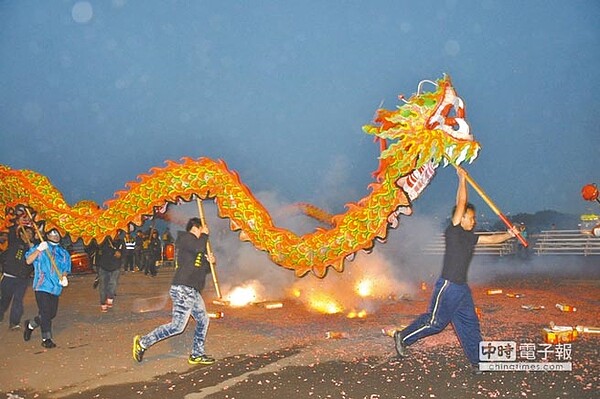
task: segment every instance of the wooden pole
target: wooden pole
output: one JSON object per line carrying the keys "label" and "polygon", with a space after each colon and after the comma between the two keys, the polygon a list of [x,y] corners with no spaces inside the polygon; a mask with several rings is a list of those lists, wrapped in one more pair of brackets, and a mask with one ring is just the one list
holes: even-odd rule
{"label": "wooden pole", "polygon": [[[211,273],[216,292],[218,299],[222,299],[220,288],[217,276],[215,264],[209,259],[210,269],[211,267]],[[203,206],[202,201],[198,196],[197,199],[197,204],[200,218],[203,225],[208,227],[206,223]],[[211,259],[213,254],[210,242],[207,238],[207,253],[211,255]]]}
{"label": "wooden pole", "polygon": [[[483,190],[473,179],[467,172],[468,171],[464,170],[466,179],[468,182],[488,205],[492,210],[504,223],[515,235],[515,236],[520,242],[524,247],[528,247],[528,243],[525,239],[509,220],[494,203],[491,199]],[[451,161],[447,156],[445,156],[449,163],[453,166],[458,170],[458,166]]]}

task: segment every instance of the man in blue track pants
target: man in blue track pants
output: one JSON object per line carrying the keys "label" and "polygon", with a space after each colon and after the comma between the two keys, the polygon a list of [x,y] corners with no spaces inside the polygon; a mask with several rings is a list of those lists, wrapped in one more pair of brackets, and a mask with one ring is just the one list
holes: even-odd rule
{"label": "man in blue track pants", "polygon": [[512,230],[502,234],[486,235],[475,235],[474,230],[476,223],[476,215],[474,206],[468,202],[466,171],[458,166],[458,186],[455,206],[452,215],[451,223],[445,231],[445,249],[442,273],[435,285],[428,311],[418,317],[406,328],[394,334],[395,346],[398,357],[403,359],[407,354],[406,348],[420,339],[441,332],[448,324],[452,323],[461,345],[473,368],[473,373],[480,374],[479,365],[479,344],[482,339],[479,322],[475,309],[471,291],[467,283],[467,275],[476,243],[490,244],[503,242],[515,236]]}

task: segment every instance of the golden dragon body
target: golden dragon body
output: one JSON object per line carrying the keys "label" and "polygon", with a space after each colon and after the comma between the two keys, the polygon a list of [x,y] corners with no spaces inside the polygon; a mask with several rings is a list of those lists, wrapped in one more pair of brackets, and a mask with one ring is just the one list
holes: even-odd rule
{"label": "golden dragon body", "polygon": [[[83,201],[73,206],[68,205],[61,194],[45,176],[29,170],[15,170],[0,164],[0,203],[6,210],[0,225],[10,225],[15,208],[20,204],[36,210],[35,220],[44,222],[46,229],[55,228],[75,240],[81,238],[86,244],[95,239],[99,242],[121,230],[127,230],[131,224],[141,225],[146,217],[151,216],[166,204],[184,200],[214,198],[220,217],[229,219],[231,229],[240,232],[240,239],[251,242],[255,247],[268,253],[273,262],[302,276],[311,271],[318,277],[324,277],[329,267],[342,272],[344,261],[360,250],[370,250],[376,240],[386,240],[388,228],[397,226],[400,213],[411,214],[410,203],[417,198],[430,181],[444,154],[456,163],[473,160],[477,155],[479,144],[473,140],[464,117],[464,103],[455,92],[448,76],[435,82],[423,81],[419,86],[417,93],[394,110],[378,110],[374,123],[363,128],[366,133],[374,136],[381,142],[380,167],[374,174],[375,180],[369,187],[370,193],[356,203],[347,204],[347,212],[331,217],[331,227],[302,235],[275,226],[269,213],[242,182],[236,172],[229,170],[225,162],[202,158],[197,159],[185,158],[180,162],[167,161],[165,167],[151,169],[149,174],[140,176],[138,181],[130,182],[102,207],[90,201]],[[431,82],[436,88],[433,92],[421,92],[423,82]]]}

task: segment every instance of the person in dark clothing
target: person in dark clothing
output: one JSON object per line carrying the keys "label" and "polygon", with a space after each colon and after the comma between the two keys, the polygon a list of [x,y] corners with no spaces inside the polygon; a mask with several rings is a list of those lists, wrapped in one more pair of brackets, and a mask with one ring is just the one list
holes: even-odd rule
{"label": "person in dark clothing", "polygon": [[139,271],[142,271],[144,268],[143,251],[144,243],[144,236],[142,230],[137,230],[135,238],[135,242],[134,259],[135,265]]}
{"label": "person in dark clothing", "polygon": [[441,332],[451,322],[465,354],[473,367],[473,373],[480,374],[479,365],[479,343],[482,339],[479,322],[475,309],[471,291],[467,283],[467,275],[476,243],[501,243],[515,236],[516,231],[508,231],[502,234],[486,235],[475,235],[474,230],[476,223],[476,215],[474,206],[468,202],[466,171],[458,166],[458,186],[455,206],[452,215],[451,222],[445,232],[445,249],[442,272],[435,285],[428,311],[418,317],[406,328],[394,334],[395,346],[398,357],[403,359],[407,354],[407,347],[425,337]]}
{"label": "person in dark clothing", "polygon": [[191,315],[195,319],[196,324],[191,354],[188,359],[188,363],[193,365],[202,364],[213,364],[215,359],[205,354],[204,344],[209,324],[209,320],[201,293],[205,285],[205,279],[210,270],[210,263],[215,261],[214,256],[207,251],[208,236],[209,232],[207,227],[203,226],[199,218],[193,218],[188,221],[185,232],[180,232],[175,245],[177,249],[176,260],[176,270],[170,290],[173,305],[171,322],[160,326],[144,336],[136,335],[133,341],[133,357],[137,362],[141,362],[145,351],[153,345],[160,341],[183,332]]}
{"label": "person in dark clothing", "polygon": [[148,255],[147,264],[147,269],[145,270],[145,274],[149,274],[153,277],[157,275],[157,270],[156,263],[161,259],[162,249],[162,245],[159,238],[157,230],[152,229],[150,235],[148,246],[148,250],[147,257]]}
{"label": "person in dark clothing", "polygon": [[11,307],[9,319],[9,330],[20,330],[20,323],[24,310],[23,303],[23,299],[26,292],[30,277],[33,271],[33,266],[27,264],[25,254],[33,245],[33,239],[34,235],[33,230],[29,227],[14,225],[9,230],[8,243],[8,247],[4,254],[4,272],[2,280],[0,284],[1,289],[0,306],[0,321],[3,320],[5,312]]}
{"label": "person in dark clothing", "polygon": [[123,245],[121,239],[115,238],[107,237],[99,248],[97,261],[98,267],[99,286],[100,304],[102,312],[107,312],[113,305],[119,278]]}

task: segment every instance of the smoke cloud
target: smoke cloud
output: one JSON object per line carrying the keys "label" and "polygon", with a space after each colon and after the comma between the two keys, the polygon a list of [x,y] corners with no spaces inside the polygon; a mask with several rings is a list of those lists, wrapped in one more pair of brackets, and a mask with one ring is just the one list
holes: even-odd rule
{"label": "smoke cloud", "polygon": [[[228,220],[218,218],[216,207],[212,201],[204,201],[205,214],[211,231],[211,244],[217,258],[218,274],[221,290],[224,295],[237,287],[252,285],[256,291],[256,301],[276,300],[291,297],[294,292],[301,292],[299,300],[308,300],[310,292],[318,291],[336,298],[345,309],[363,309],[373,312],[376,302],[390,298],[412,297],[419,289],[422,283],[431,286],[439,276],[442,268],[442,254],[430,254],[424,247],[441,237],[448,221],[426,215],[401,216],[399,228],[389,231],[386,243],[376,243],[371,253],[360,252],[351,260],[346,260],[343,274],[330,269],[324,278],[320,279],[311,274],[299,279],[294,273],[273,263],[265,252],[257,250],[251,243],[240,241],[238,232],[230,231]],[[524,276],[542,274],[549,277],[556,276],[586,277],[594,268],[582,257],[551,257],[537,256],[531,248],[527,260],[514,256],[474,256],[469,273],[469,282],[484,284],[505,276]],[[288,229],[299,235],[311,232],[321,224],[302,213],[274,192],[261,192],[255,195],[271,214],[277,226]],[[199,215],[197,206],[194,202],[169,207],[169,219],[178,221],[170,225],[171,231],[183,230],[186,219]],[[372,292],[363,298],[357,294],[357,283],[367,280],[374,286]]]}

